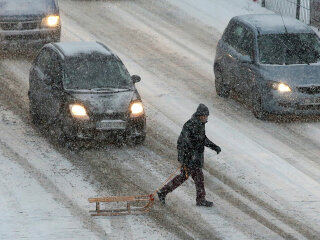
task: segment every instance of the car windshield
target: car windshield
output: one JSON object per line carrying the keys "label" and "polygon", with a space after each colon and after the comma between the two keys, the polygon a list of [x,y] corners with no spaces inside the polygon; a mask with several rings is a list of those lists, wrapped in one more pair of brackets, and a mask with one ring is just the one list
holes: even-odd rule
{"label": "car windshield", "polygon": [[96,90],[109,88],[124,89],[132,89],[132,81],[130,75],[125,67],[122,62],[113,57],[105,57],[103,58],[73,58],[66,62],[64,78],[63,82],[66,89],[88,90],[96,89]]}
{"label": "car windshield", "polygon": [[310,33],[300,33],[298,34],[272,34],[260,35],[258,38],[259,53],[259,57],[260,63],[265,64],[290,65],[291,64],[304,64],[317,63],[320,59],[320,42],[319,38],[316,34]]}
{"label": "car windshield", "polygon": [[53,1],[51,0],[0,0],[0,14],[3,15],[11,15],[32,14],[44,14],[42,13],[53,11]]}

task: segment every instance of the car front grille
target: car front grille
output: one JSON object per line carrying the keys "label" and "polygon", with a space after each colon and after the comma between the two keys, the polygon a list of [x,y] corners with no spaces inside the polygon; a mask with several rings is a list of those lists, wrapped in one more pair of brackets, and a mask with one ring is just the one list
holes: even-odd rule
{"label": "car front grille", "polygon": [[305,86],[303,87],[297,87],[298,91],[302,93],[309,94],[320,94],[320,86]]}
{"label": "car front grille", "polygon": [[13,22],[0,22],[0,29],[5,30],[30,30],[38,28],[40,26],[40,22],[38,21],[15,21]]}

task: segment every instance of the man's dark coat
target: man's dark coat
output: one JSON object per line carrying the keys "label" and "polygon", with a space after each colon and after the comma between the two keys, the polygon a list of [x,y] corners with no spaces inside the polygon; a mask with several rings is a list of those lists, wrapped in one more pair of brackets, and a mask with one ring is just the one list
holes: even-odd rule
{"label": "man's dark coat", "polygon": [[178,161],[182,164],[188,167],[193,168],[202,168],[204,161],[204,148],[205,146],[210,148],[218,153],[221,151],[220,147],[215,144],[206,137],[205,132],[205,123],[201,123],[199,116],[204,115],[209,115],[208,109],[204,104],[200,104],[197,110],[193,115],[192,118],[187,121],[184,125],[180,135],[177,142],[178,156]]}

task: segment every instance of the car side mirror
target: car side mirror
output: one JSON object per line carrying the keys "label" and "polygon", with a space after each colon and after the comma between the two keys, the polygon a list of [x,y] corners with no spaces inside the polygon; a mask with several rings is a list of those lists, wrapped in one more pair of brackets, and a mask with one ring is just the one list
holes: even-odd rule
{"label": "car side mirror", "polygon": [[141,81],[141,77],[137,75],[132,75],[131,78],[134,84]]}
{"label": "car side mirror", "polygon": [[253,62],[251,58],[249,57],[251,56],[246,55],[245,56],[241,56],[239,57],[239,61],[242,63],[252,63]]}

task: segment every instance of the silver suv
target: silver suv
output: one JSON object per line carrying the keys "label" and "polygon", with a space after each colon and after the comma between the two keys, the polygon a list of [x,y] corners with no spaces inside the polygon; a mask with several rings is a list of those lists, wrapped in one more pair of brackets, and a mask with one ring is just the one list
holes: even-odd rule
{"label": "silver suv", "polygon": [[310,27],[295,19],[272,14],[266,15],[245,15],[232,18],[224,32],[222,37],[217,46],[216,55],[214,62],[215,84],[217,94],[222,97],[228,97],[231,90],[240,96],[252,106],[254,115],[260,119],[265,119],[269,113],[281,114],[310,115],[320,114],[320,40],[318,36]]}

